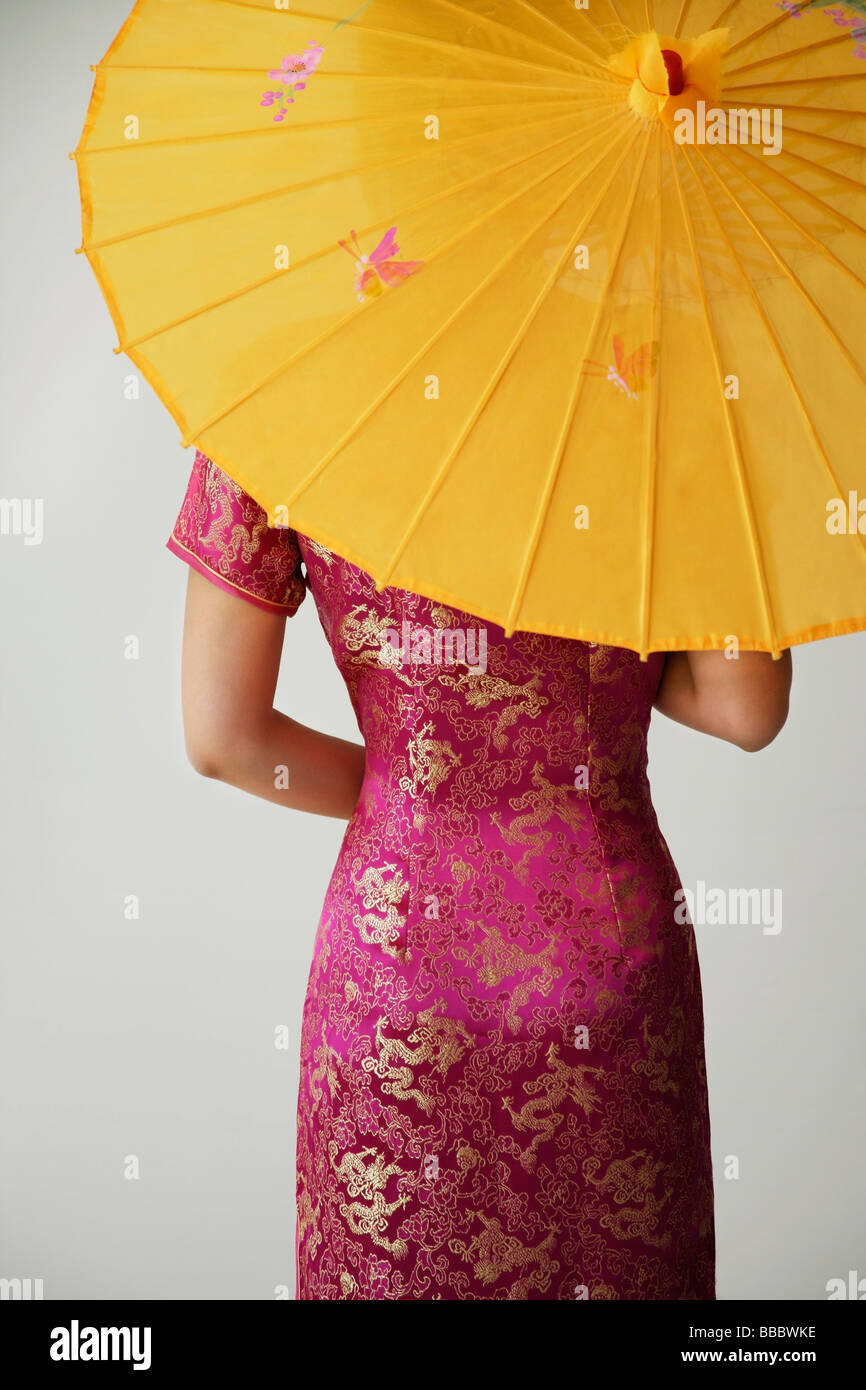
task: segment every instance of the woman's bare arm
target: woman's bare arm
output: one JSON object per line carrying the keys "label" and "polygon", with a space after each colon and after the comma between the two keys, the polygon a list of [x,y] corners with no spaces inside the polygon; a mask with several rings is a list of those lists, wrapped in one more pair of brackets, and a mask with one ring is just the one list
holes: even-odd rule
{"label": "woman's bare arm", "polygon": [[654,706],[669,717],[694,729],[726,740],[749,752],[764,749],[776,736],[786,722],[792,675],[791,652],[786,650],[777,661],[768,653],[746,652],[731,660],[724,651],[676,652],[668,654]]}
{"label": "woman's bare arm", "polygon": [[349,819],[357,801],[364,772],[365,747],[303,726],[273,708],[285,628],[285,617],[261,609],[213,583],[196,571],[189,569],[185,616],[182,669],[182,697],[186,752],[193,767],[204,776],[214,778],[281,805],[326,816]]}

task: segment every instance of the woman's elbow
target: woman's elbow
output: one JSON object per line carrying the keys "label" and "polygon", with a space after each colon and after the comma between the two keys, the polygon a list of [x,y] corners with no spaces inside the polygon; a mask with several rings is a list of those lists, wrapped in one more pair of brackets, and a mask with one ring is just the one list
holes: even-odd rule
{"label": "woman's elbow", "polygon": [[236,723],[217,720],[185,720],[184,741],[187,760],[196,773],[211,780],[231,781],[237,773],[240,751],[249,741],[247,731]]}
{"label": "woman's elbow", "polygon": [[744,751],[751,753],[761,751],[774,741],[786,723],[788,712],[788,701],[787,697],[772,709],[756,712],[745,712],[734,718],[728,737],[730,741]]}
{"label": "woman's elbow", "polygon": [[196,773],[206,778],[224,780],[226,776],[228,766],[224,748],[217,743],[188,734],[185,738],[185,749],[188,762]]}

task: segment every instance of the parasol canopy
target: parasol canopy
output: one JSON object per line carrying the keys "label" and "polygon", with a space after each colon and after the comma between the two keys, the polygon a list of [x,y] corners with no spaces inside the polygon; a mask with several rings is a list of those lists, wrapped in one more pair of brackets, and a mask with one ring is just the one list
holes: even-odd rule
{"label": "parasol canopy", "polygon": [[171,412],[186,447],[200,447],[266,508],[271,524],[292,526],[389,584],[445,602],[504,626],[619,645],[638,651],[739,647],[767,651],[866,627],[866,2],[825,5],[782,0],[367,0],[139,0],[100,64],[76,158],[83,211],[82,245],[112,314],[119,344]]}

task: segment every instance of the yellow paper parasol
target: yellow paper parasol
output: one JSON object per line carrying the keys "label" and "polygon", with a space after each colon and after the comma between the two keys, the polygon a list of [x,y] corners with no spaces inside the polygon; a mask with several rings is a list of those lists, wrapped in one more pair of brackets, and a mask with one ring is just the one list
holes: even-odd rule
{"label": "yellow paper parasol", "polygon": [[139,0],[97,71],[77,160],[83,208],[83,246],[111,311],[120,345],[172,413],[186,446],[197,445],[267,508],[271,524],[290,525],[391,583],[516,628],[650,650],[721,648],[734,636],[743,649],[769,650],[866,627],[866,200],[866,0],[830,5],[764,0],[504,0]]}

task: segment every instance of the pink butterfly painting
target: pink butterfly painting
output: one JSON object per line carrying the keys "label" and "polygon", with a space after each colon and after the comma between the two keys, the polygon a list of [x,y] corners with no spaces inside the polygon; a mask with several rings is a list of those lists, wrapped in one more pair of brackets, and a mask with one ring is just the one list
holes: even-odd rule
{"label": "pink butterfly painting", "polygon": [[351,231],[348,238],[339,240],[339,245],[355,260],[355,292],[360,303],[382,295],[386,286],[395,288],[424,265],[424,261],[403,261],[396,259],[400,254],[396,227],[391,227],[374,250],[367,254],[362,253],[355,229]]}
{"label": "pink butterfly painting", "polygon": [[655,374],[658,365],[659,345],[657,341],[644,343],[629,355],[625,355],[623,340],[618,334],[613,339],[614,363],[606,364],[586,360],[584,370],[588,375],[603,376],[632,400],[637,400],[639,392],[646,390],[650,380]]}

